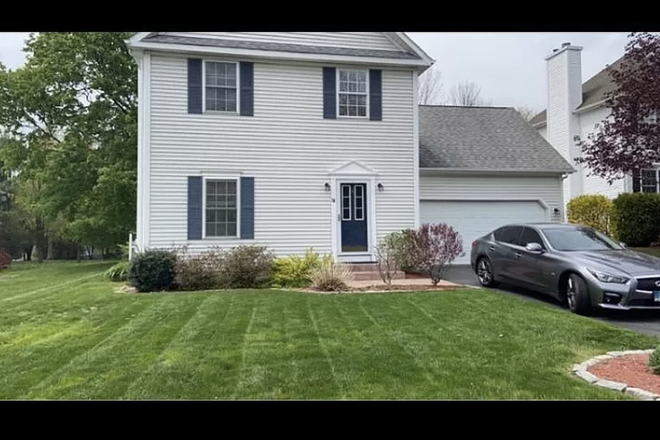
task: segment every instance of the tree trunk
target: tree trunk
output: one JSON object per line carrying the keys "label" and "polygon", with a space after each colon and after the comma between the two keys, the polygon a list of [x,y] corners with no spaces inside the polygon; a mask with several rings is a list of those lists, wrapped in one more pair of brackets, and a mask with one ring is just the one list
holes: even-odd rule
{"label": "tree trunk", "polygon": [[76,243],[76,260],[79,264],[81,260],[80,244],[78,243]]}
{"label": "tree trunk", "polygon": [[49,260],[53,260],[54,258],[54,249],[53,240],[49,237],[48,236],[47,247],[47,254],[46,259]]}

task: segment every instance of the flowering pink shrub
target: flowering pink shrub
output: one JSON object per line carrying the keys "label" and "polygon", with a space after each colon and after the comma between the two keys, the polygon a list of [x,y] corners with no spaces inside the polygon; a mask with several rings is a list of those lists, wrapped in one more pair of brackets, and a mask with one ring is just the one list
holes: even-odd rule
{"label": "flowering pink shrub", "polygon": [[462,254],[463,250],[461,237],[456,230],[447,224],[442,223],[440,224],[424,224],[419,229],[409,230],[410,262],[414,268],[428,275],[431,279],[433,285],[436,285],[443,277],[447,269],[456,258]]}

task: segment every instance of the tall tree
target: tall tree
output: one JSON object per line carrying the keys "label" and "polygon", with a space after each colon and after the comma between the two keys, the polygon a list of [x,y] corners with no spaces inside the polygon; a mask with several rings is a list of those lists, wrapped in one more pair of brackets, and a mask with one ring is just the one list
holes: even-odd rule
{"label": "tall tree", "polygon": [[611,113],[599,126],[599,130],[583,139],[575,138],[582,151],[582,157],[576,158],[576,162],[586,164],[593,174],[601,177],[611,182],[630,173],[636,173],[642,169],[652,167],[654,163],[660,162],[660,84],[660,35],[647,33],[632,33],[626,46],[623,60],[618,69],[611,69],[609,73],[615,85],[614,89],[607,94],[605,104],[611,109]]}
{"label": "tall tree", "polygon": [[29,204],[35,225],[44,224],[43,230],[49,231],[48,224],[63,219],[69,223],[80,222],[96,225],[94,237],[90,237],[89,228],[66,228],[72,239],[91,245],[90,241],[120,243],[135,226],[137,124],[136,67],[123,41],[132,34],[113,32],[88,33],[42,33],[30,36],[26,44],[27,63],[15,71],[0,70],[0,123],[8,128],[15,141],[0,153],[5,162],[21,182],[17,189],[26,193],[24,197],[17,193],[17,199]]}
{"label": "tall tree", "polygon": [[476,83],[469,81],[463,81],[453,87],[450,92],[449,98],[452,105],[461,106],[486,106],[491,105],[491,101],[484,99],[481,95],[481,89]]}
{"label": "tall tree", "polygon": [[445,101],[441,79],[441,74],[434,65],[423,73],[419,78],[418,92],[419,104],[422,105],[437,105],[441,104]]}

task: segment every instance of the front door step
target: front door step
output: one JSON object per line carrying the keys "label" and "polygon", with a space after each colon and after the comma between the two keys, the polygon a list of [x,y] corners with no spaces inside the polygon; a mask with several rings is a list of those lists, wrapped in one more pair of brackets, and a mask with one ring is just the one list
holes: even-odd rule
{"label": "front door step", "polygon": [[[353,280],[358,281],[382,281],[378,271],[377,263],[345,263],[351,268],[353,275]],[[393,276],[393,279],[404,279],[406,274],[399,272]]]}

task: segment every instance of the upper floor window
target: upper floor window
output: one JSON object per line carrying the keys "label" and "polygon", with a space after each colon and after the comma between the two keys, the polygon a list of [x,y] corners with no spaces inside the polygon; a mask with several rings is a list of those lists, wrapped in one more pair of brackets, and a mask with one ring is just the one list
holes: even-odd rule
{"label": "upper floor window", "polygon": [[204,85],[205,99],[205,110],[210,111],[237,112],[238,94],[237,80],[238,76],[238,67],[237,63],[231,62],[225,62],[205,61]]}
{"label": "upper floor window", "polygon": [[366,70],[356,70],[338,69],[338,82],[339,86],[338,95],[338,115],[342,117],[367,117],[368,77]]}

